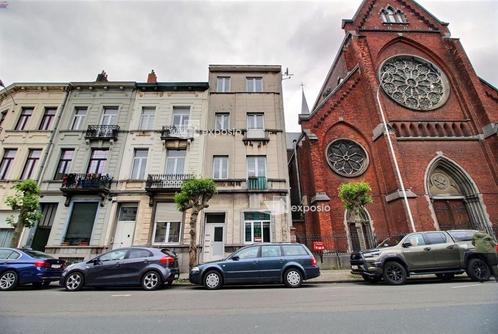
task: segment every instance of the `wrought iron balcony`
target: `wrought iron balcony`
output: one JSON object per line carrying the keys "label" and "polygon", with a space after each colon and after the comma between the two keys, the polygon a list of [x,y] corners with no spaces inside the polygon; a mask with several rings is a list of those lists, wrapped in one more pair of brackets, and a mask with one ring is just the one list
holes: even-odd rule
{"label": "wrought iron balcony", "polygon": [[248,190],[266,190],[267,188],[267,179],[265,176],[262,176],[258,177],[248,177],[247,186]]}
{"label": "wrought iron balcony", "polygon": [[77,194],[97,194],[101,196],[102,201],[110,191],[113,179],[110,175],[94,174],[91,173],[87,174],[79,174],[71,173],[69,174],[65,174],[62,179],[61,191],[66,197],[66,206],[68,206],[72,195]]}
{"label": "wrought iron balcony", "polygon": [[191,174],[149,174],[146,183],[146,191],[151,192],[165,192],[177,190],[181,188],[181,186],[185,180],[190,179],[195,176]]}
{"label": "wrought iron balcony", "polygon": [[85,135],[85,139],[90,140],[117,140],[120,127],[117,125],[89,125]]}

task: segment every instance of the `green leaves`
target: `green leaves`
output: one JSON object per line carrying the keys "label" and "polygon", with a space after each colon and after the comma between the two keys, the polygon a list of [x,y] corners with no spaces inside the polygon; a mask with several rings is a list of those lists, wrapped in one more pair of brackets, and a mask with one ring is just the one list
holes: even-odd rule
{"label": "green leaves", "polygon": [[362,181],[360,182],[353,182],[343,183],[338,189],[339,193],[339,197],[343,203],[345,208],[356,212],[368,204],[373,202],[371,195],[372,190],[370,186],[367,182]]}
{"label": "green leaves", "polygon": [[207,206],[207,203],[216,192],[216,184],[212,179],[194,178],[183,182],[180,192],[175,194],[174,200],[179,210],[184,211],[191,208],[196,207],[202,209]]}
{"label": "green leaves", "polygon": [[19,215],[16,224],[14,216],[9,216],[6,222],[15,227],[19,223],[26,227],[32,227],[38,221],[41,219],[42,215],[39,209],[40,190],[37,184],[34,180],[28,179],[16,183],[13,188],[16,191],[14,195],[7,197],[5,201],[6,205],[15,211],[19,211]]}

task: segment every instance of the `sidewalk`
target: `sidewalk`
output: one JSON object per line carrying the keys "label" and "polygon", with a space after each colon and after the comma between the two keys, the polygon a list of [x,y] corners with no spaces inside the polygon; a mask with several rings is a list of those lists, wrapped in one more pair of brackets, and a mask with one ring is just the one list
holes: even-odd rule
{"label": "sidewalk", "polygon": [[[362,280],[361,276],[356,275],[352,275],[349,270],[321,270],[321,274],[320,277],[309,280],[307,283],[339,283],[355,281]],[[183,272],[180,276],[179,282],[174,284],[189,284],[188,279],[188,274]]]}

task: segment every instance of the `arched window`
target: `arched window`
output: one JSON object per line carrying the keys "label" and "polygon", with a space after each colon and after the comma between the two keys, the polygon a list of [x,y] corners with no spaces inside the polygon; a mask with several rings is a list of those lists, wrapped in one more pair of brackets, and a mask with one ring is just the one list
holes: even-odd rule
{"label": "arched window", "polygon": [[357,214],[356,214],[350,210],[346,211],[346,220],[351,248],[352,251],[358,251],[368,249],[375,247],[375,242],[374,237],[372,231],[371,222],[369,218],[368,214],[364,208]]}
{"label": "arched window", "polygon": [[384,23],[394,24],[397,23],[406,23],[406,18],[404,14],[401,10],[397,9],[395,9],[390,6],[385,7],[387,8],[382,9],[381,14],[381,18]]}

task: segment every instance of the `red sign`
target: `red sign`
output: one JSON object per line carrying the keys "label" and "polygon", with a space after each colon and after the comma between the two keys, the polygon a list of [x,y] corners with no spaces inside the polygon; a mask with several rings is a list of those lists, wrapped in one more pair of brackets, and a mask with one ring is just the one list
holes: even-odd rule
{"label": "red sign", "polygon": [[323,251],[325,248],[324,244],[322,243],[324,242],[318,241],[314,241],[312,245],[313,249],[313,251]]}

